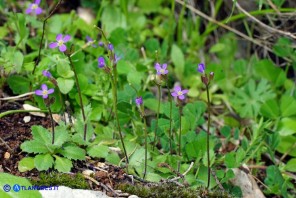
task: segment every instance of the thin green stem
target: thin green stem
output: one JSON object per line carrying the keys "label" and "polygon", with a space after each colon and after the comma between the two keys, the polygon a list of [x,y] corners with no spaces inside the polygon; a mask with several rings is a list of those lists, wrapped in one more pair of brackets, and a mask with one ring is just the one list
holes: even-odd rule
{"label": "thin green stem", "polygon": [[153,152],[155,147],[156,147],[157,141],[157,132],[158,128],[159,112],[160,110],[161,96],[160,86],[161,85],[157,84],[158,92],[158,97],[159,95],[158,100],[157,114],[155,128],[154,132],[154,136],[153,149],[152,148]]}
{"label": "thin green stem", "polygon": [[[51,122],[52,134],[52,144],[54,144],[55,134],[54,125],[54,121],[52,116],[52,112],[49,103],[47,106],[50,118]],[[45,100],[44,102],[46,103]]]}
{"label": "thin green stem", "polygon": [[[117,108],[117,88],[115,79],[118,79],[116,78],[111,76],[112,80],[111,78],[112,86],[113,102],[113,107],[116,120],[117,124],[117,126],[121,142],[124,152],[124,153],[126,160],[127,166],[128,168],[129,161],[125,146],[123,139],[123,134],[122,136],[121,128],[118,115]],[[115,75],[118,73],[114,72]],[[112,75],[111,73],[110,75]]]}
{"label": "thin green stem", "polygon": [[143,115],[144,125],[145,141],[145,156],[144,167],[145,165],[144,170],[143,179],[145,179],[147,171],[147,160],[148,148],[148,144],[147,140],[148,136],[147,129],[146,119],[145,114],[143,109]]}
{"label": "thin green stem", "polygon": [[[182,107],[180,103],[179,110],[179,121],[180,125],[179,126],[179,133],[178,142],[179,140],[178,147],[178,154],[180,157],[181,159],[181,142],[182,126],[182,122],[181,124],[182,117],[181,119],[182,113]],[[179,161],[178,164],[178,172],[180,171],[180,167],[181,161]]]}
{"label": "thin green stem", "polygon": [[209,144],[210,131],[211,117],[211,107],[209,93],[209,87],[210,86],[206,85],[207,97],[208,113],[208,117],[207,134],[207,160],[208,170],[208,174],[207,189],[209,189],[210,183],[210,174],[211,170],[210,165],[210,161]]}
{"label": "thin green stem", "polygon": [[75,83],[76,85],[79,98],[80,106],[81,106],[82,116],[84,124],[84,141],[86,141],[87,126],[85,113],[82,99],[81,91],[78,79],[77,73],[72,61],[70,54],[67,54],[71,67],[74,73]]}
{"label": "thin green stem", "polygon": [[168,90],[168,94],[170,105],[170,113],[169,118],[170,122],[169,127],[169,142],[170,152],[171,156],[173,154],[172,145],[172,98],[170,90],[168,86],[168,82],[166,80],[166,85]]}

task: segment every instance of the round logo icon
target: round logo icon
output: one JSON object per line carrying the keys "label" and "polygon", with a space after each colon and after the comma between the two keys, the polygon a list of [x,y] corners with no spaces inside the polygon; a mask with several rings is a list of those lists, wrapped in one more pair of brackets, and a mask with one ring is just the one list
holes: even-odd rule
{"label": "round logo icon", "polygon": [[16,184],[13,186],[13,190],[16,192],[19,192],[21,188],[20,189],[20,185]]}
{"label": "round logo icon", "polygon": [[7,184],[6,183],[3,187],[3,189],[5,192],[9,192],[11,190],[11,186]]}

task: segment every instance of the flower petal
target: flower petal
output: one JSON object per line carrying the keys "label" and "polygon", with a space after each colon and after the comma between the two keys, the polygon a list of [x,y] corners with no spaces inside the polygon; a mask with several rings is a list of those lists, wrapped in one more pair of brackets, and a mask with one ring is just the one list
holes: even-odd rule
{"label": "flower petal", "polygon": [[38,15],[42,13],[43,11],[39,6],[35,11],[36,15]]}
{"label": "flower petal", "polygon": [[48,90],[48,88],[46,84],[42,84],[41,87],[42,90]]}
{"label": "flower petal", "polygon": [[174,97],[177,97],[179,95],[175,92],[173,92],[170,94]]}
{"label": "flower petal", "polygon": [[35,4],[38,4],[39,5],[41,1],[42,0],[35,0]]}
{"label": "flower petal", "polygon": [[58,41],[62,39],[63,35],[62,34],[58,34],[56,37],[57,42]]}
{"label": "flower petal", "polygon": [[31,6],[30,4],[29,8],[26,9],[26,14],[30,14],[32,11]]}
{"label": "flower petal", "polygon": [[36,89],[35,94],[41,96],[43,95],[43,91],[41,90],[37,90]]}
{"label": "flower petal", "polygon": [[50,94],[51,94],[55,91],[54,90],[52,87],[51,89],[49,89],[47,93]]}
{"label": "flower petal", "polygon": [[168,70],[166,70],[165,69],[164,74],[168,74]]}
{"label": "flower petal", "polygon": [[186,99],[185,98],[185,96],[183,95],[179,95],[179,99],[182,100]]}
{"label": "flower petal", "polygon": [[58,44],[57,42],[53,42],[49,44],[49,48],[55,48],[59,45]]}
{"label": "flower petal", "polygon": [[181,87],[180,86],[176,86],[174,89],[175,92],[177,92],[181,91]]}
{"label": "flower petal", "polygon": [[184,94],[187,94],[189,90],[182,90],[183,95]]}
{"label": "flower petal", "polygon": [[69,35],[65,35],[65,37],[63,39],[64,42],[68,42],[71,38],[71,36]]}
{"label": "flower petal", "polygon": [[67,50],[66,45],[65,46],[64,44],[60,46],[59,49],[62,53],[63,52]]}
{"label": "flower petal", "polygon": [[167,68],[167,64],[165,62],[162,66],[162,69],[166,69]]}
{"label": "flower petal", "polygon": [[159,63],[156,63],[155,66],[156,71],[157,70],[161,70],[162,69]]}
{"label": "flower petal", "polygon": [[48,98],[48,94],[43,94],[43,99],[44,99]]}

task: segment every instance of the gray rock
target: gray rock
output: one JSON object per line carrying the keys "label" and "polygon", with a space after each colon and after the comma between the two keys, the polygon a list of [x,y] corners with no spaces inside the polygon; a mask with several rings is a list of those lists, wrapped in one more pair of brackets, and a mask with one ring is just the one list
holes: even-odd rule
{"label": "gray rock", "polygon": [[78,189],[72,189],[68,187],[63,186],[59,186],[58,189],[59,190],[39,190],[39,191],[42,195],[43,198],[111,198],[104,193],[99,191],[84,190]]}

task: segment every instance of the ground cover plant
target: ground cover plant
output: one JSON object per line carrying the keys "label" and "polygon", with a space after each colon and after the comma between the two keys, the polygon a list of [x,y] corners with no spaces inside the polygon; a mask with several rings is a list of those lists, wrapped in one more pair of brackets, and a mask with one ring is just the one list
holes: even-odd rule
{"label": "ground cover plant", "polygon": [[[66,173],[65,178],[77,176],[79,182],[66,185],[86,188],[86,184],[80,180],[83,176],[90,184],[89,189],[106,191],[110,196],[119,196],[117,189],[144,197],[171,197],[179,193],[183,197],[246,197],[250,194],[255,197],[296,197],[296,116],[295,69],[296,56],[294,43],[296,36],[291,29],[295,28],[295,2],[291,0],[223,1],[141,0],[64,1],[60,0],[52,1],[33,0],[29,1],[16,1],[0,2],[0,150],[0,196],[14,196],[16,192],[10,189],[17,182],[24,185],[34,184],[63,185],[67,179],[58,180],[59,174]],[[27,192],[34,196],[41,196],[36,192]],[[28,177],[29,181],[16,176]]]}

